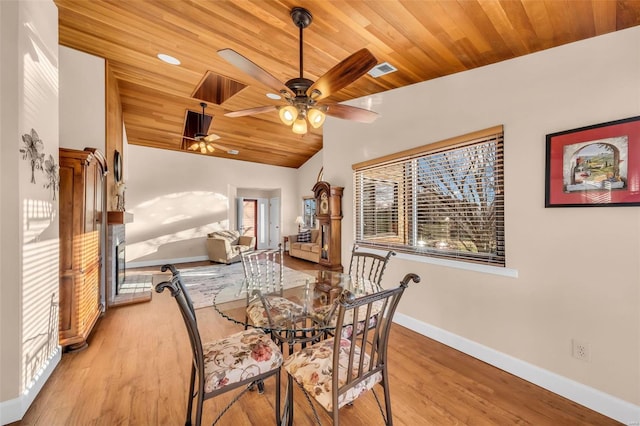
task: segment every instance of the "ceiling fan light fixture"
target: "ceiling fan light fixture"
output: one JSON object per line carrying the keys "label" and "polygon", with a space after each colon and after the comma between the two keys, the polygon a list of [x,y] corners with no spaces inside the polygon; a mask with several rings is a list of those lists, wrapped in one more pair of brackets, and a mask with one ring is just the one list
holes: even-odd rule
{"label": "ceiling fan light fixture", "polygon": [[215,149],[211,144],[207,144],[206,147],[209,152],[214,152],[215,150]]}
{"label": "ceiling fan light fixture", "polygon": [[301,116],[293,122],[292,130],[294,133],[303,135],[307,133],[307,123],[304,117]]}
{"label": "ceiling fan light fixture", "polygon": [[297,108],[292,105],[288,105],[279,108],[279,116],[281,120],[284,124],[289,126],[294,124],[294,123],[298,117],[298,112]]}
{"label": "ceiling fan light fixture", "polygon": [[325,113],[319,109],[315,108],[310,108],[307,113],[307,118],[309,122],[313,128],[320,128],[323,124],[326,118]]}

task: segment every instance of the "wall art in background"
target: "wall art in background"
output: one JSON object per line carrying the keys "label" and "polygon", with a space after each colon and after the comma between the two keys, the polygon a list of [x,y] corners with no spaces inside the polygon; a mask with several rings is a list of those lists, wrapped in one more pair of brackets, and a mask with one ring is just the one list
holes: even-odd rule
{"label": "wall art in background", "polygon": [[555,133],[546,135],[546,160],[545,207],[640,206],[640,128],[640,116],[638,116]]}

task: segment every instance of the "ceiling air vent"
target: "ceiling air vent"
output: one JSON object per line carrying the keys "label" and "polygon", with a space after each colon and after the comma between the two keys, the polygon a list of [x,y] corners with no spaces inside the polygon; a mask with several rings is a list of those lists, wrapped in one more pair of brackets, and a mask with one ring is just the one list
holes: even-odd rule
{"label": "ceiling air vent", "polygon": [[375,78],[377,78],[390,73],[397,71],[397,68],[396,68],[387,62],[386,62],[379,64],[372,68],[368,73],[370,75]]}

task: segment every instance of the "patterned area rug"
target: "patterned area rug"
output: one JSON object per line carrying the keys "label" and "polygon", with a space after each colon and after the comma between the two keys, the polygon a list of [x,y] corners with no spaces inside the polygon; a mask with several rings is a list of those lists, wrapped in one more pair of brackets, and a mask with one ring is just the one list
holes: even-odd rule
{"label": "patterned area rug", "polygon": [[[217,264],[199,267],[180,269],[182,280],[186,287],[195,309],[212,306],[214,297],[224,289],[230,286],[237,287],[244,277],[242,263],[238,262],[230,265]],[[157,274],[153,275],[153,285],[154,287],[161,282],[169,278],[172,274],[169,273],[165,274]],[[299,275],[303,277],[309,277],[288,267],[283,267],[285,278]],[[223,293],[230,299],[224,300],[218,297],[217,302],[231,301],[236,299],[234,291]]]}

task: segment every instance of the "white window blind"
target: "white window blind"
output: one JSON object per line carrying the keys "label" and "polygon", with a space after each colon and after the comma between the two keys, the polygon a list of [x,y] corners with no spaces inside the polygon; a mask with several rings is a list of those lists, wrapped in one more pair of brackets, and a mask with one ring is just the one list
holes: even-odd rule
{"label": "white window blind", "polygon": [[505,266],[504,228],[503,157],[503,127],[497,126],[492,128],[363,163],[354,165],[355,211],[355,241],[359,245],[421,255],[501,266]]}

